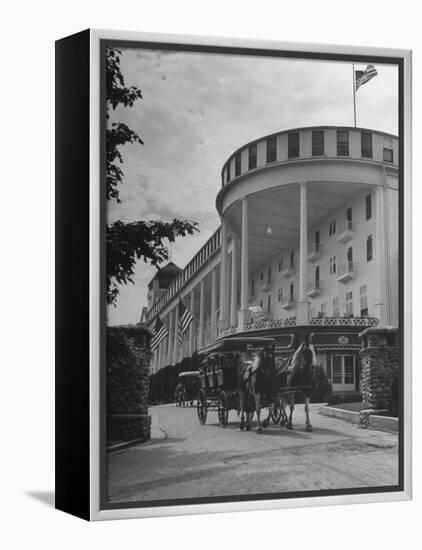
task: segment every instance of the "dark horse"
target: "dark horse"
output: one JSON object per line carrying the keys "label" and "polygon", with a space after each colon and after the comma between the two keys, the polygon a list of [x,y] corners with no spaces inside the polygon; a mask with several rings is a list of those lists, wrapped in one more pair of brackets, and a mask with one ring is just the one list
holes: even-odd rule
{"label": "dark horse", "polygon": [[[308,432],[312,431],[312,426],[309,417],[309,396],[311,387],[313,383],[313,364],[315,364],[315,354],[306,339],[298,348],[287,365],[280,371],[281,379],[281,386],[284,388],[302,388],[305,400],[306,428]],[[282,397],[282,408],[285,409],[286,401],[289,400],[290,410],[290,414],[287,421],[287,429],[293,429],[292,419],[294,408],[295,391],[289,392],[286,397]]]}
{"label": "dark horse", "polygon": [[241,354],[237,370],[240,407],[240,428],[250,430],[250,423],[252,416],[246,413],[246,427],[245,424],[245,409],[246,399],[253,396],[255,410],[257,417],[257,433],[262,433],[261,414],[261,409],[262,397],[272,395],[275,391],[278,385],[277,380],[278,376],[275,368],[274,353],[274,348],[265,346],[263,349],[252,352],[252,356],[247,352]]}

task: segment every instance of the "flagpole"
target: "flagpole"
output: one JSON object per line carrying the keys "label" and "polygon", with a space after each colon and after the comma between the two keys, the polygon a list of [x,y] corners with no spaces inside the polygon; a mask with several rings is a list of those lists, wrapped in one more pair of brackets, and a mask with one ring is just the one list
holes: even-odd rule
{"label": "flagpole", "polygon": [[354,112],[354,126],[356,129],[356,91],[355,72],[355,65],[353,62],[352,66],[352,70],[353,92]]}

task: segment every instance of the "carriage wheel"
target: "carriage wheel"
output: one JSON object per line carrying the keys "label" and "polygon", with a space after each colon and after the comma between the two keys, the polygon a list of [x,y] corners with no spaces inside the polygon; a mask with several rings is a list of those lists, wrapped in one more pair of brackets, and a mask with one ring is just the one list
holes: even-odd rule
{"label": "carriage wheel", "polygon": [[281,415],[280,424],[281,426],[285,426],[286,425],[288,421],[288,417],[286,412],[285,407],[282,406],[281,409]]}
{"label": "carriage wheel", "polygon": [[205,393],[203,389],[201,389],[198,394],[197,407],[197,412],[199,421],[202,426],[206,423],[207,413],[207,404],[206,397]]}
{"label": "carriage wheel", "polygon": [[277,397],[271,405],[270,410],[270,416],[273,423],[278,424],[280,421],[282,417],[283,407],[282,409],[281,399]]}
{"label": "carriage wheel", "polygon": [[227,426],[229,413],[227,396],[225,392],[221,391],[219,396],[218,411],[218,416],[219,422],[221,427],[225,428]]}

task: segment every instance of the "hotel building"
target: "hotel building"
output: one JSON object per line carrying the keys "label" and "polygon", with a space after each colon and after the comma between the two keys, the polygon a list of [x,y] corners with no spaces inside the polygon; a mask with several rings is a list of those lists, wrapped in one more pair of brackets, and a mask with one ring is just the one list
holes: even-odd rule
{"label": "hotel building", "polygon": [[[369,129],[328,126],[292,129],[260,138],[241,147],[229,157],[222,168],[220,189],[216,198],[216,207],[222,224],[182,270],[172,264],[161,269],[149,284],[148,303],[142,319],[151,330],[158,316],[168,326],[169,336],[155,351],[151,366],[152,373],[167,365],[173,365],[220,338],[234,335],[273,336],[280,352],[293,349],[304,335],[312,335],[318,359],[332,383],[334,391],[356,391],[359,387],[359,334],[365,327],[379,324],[398,326],[398,140],[396,136]],[[179,296],[195,317],[180,346],[178,341],[177,326]]]}

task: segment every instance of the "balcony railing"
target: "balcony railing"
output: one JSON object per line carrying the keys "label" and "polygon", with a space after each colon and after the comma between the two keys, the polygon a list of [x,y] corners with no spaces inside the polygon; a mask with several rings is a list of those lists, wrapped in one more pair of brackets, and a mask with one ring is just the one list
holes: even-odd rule
{"label": "balcony railing", "polygon": [[322,254],[322,245],[319,243],[314,243],[308,250],[308,261],[313,262],[314,262],[320,258]]}
{"label": "balcony railing", "polygon": [[352,221],[346,221],[346,223],[338,228],[338,232],[337,241],[341,243],[345,243],[352,239],[353,238],[355,234],[354,225]]}
{"label": "balcony railing", "polygon": [[350,280],[355,278],[357,273],[357,264],[353,262],[346,262],[348,263],[342,265],[338,267],[337,274],[337,280],[340,282],[344,283]]}
{"label": "balcony railing", "polygon": [[282,309],[289,310],[295,307],[296,303],[296,297],[293,295],[289,295],[287,296],[282,298],[281,305]]}
{"label": "balcony railing", "polygon": [[[254,322],[247,325],[243,328],[237,327],[232,327],[219,333],[218,338],[222,338],[237,334],[248,333],[255,331],[268,330],[279,328],[287,328],[296,326],[296,318],[295,316],[283,319],[263,320]],[[339,326],[356,327],[358,328],[363,327],[377,326],[379,322],[377,318],[373,317],[324,317],[312,318],[309,322],[309,326],[327,326],[334,327]]]}
{"label": "balcony railing", "polygon": [[281,271],[281,275],[286,278],[290,278],[291,276],[295,274],[296,270],[295,262],[289,262],[289,263],[287,266],[283,267]]}
{"label": "balcony railing", "polygon": [[322,294],[323,286],[322,281],[320,280],[315,280],[309,283],[308,282],[307,291],[307,295],[312,298]]}
{"label": "balcony railing", "polygon": [[311,319],[309,324],[312,326],[342,326],[361,327],[365,327],[374,326],[378,325],[378,319],[374,317],[329,317],[324,316],[320,317]]}
{"label": "balcony railing", "polygon": [[269,291],[271,288],[271,280],[266,280],[268,281],[262,281],[260,286],[260,290],[263,292],[269,292]]}

